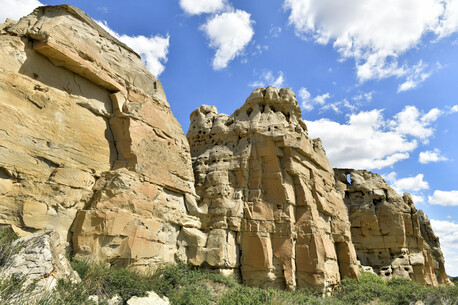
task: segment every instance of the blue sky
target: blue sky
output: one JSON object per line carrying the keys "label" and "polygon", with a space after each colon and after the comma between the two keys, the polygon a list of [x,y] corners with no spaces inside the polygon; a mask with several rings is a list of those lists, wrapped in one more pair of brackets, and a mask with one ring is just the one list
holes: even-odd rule
{"label": "blue sky", "polygon": [[32,11],[35,6],[42,4],[72,4],[82,9],[142,55],[148,67],[161,81],[173,112],[186,132],[189,124],[189,113],[202,104],[216,105],[220,112],[230,114],[242,104],[254,88],[261,86],[289,87],[295,91],[311,137],[321,137],[331,163],[335,167],[365,168],[380,174],[398,191],[412,193],[417,207],[428,213],[436,233],[440,236],[448,273],[458,276],[458,44],[458,0],[376,0],[369,2],[362,0],[267,0],[261,1],[243,0],[109,1],[74,1],[0,0],[0,22],[7,17],[15,19]]}

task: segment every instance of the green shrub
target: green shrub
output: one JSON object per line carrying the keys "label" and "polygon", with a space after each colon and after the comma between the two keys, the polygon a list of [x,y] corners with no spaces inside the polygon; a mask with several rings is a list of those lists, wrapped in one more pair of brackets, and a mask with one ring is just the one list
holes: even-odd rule
{"label": "green shrub", "polygon": [[0,229],[0,267],[4,265],[7,258],[11,255],[17,252],[20,248],[19,246],[15,247],[12,246],[13,241],[14,241],[20,237],[9,227],[5,227]]}
{"label": "green shrub", "polygon": [[148,291],[152,290],[153,277],[141,274],[135,271],[124,268],[111,268],[106,264],[101,264],[85,260],[73,260],[71,263],[73,269],[78,272],[82,280],[81,295],[96,295],[102,298],[110,298],[119,295],[124,303],[133,296],[137,296],[141,297],[146,296]]}
{"label": "green shrub", "polygon": [[272,304],[274,291],[273,289],[264,289],[239,285],[221,297],[218,303],[220,305],[255,305]]}
{"label": "green shrub", "polygon": [[371,273],[361,273],[359,277],[360,282],[354,279],[343,279],[340,285],[335,293],[336,298],[344,302],[352,304],[363,304],[380,299],[387,291],[386,287],[385,282],[376,275]]}
{"label": "green shrub", "polygon": [[391,304],[398,305],[408,305],[417,301],[420,300],[423,294],[424,287],[407,279],[394,278],[386,282],[387,292],[382,298]]}
{"label": "green shrub", "polygon": [[228,289],[237,285],[236,279],[219,274],[210,272],[206,270],[199,269],[183,264],[178,264],[161,268],[154,273],[153,280],[153,290],[160,295],[164,295],[168,297],[172,304],[210,304],[215,301],[217,296],[210,291],[219,285]]}

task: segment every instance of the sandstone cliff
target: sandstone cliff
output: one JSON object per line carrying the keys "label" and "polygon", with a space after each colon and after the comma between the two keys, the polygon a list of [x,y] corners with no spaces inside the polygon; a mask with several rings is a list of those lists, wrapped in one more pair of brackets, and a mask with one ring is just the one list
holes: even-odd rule
{"label": "sandstone cliff", "polygon": [[73,240],[73,252],[79,256],[89,256],[114,262],[147,265],[173,261],[177,248],[177,236],[183,226],[199,227],[199,218],[186,214],[185,201],[195,201],[191,162],[188,144],[180,125],[173,116],[159,80],[148,71],[137,54],[128,47],[111,36],[79,9],[66,5],[41,7],[18,22],[8,21],[0,29],[0,140],[0,222],[31,232],[44,229],[55,229],[65,241]]}
{"label": "sandstone cliff", "polygon": [[[229,273],[240,273],[244,283],[255,286],[289,288],[312,288],[321,292],[328,291],[344,277],[357,277],[357,255],[364,265],[371,265],[382,277],[401,276],[426,284],[448,283],[438,239],[433,233],[427,217],[416,211],[409,196],[400,197],[377,175],[364,171],[336,170],[336,178],[319,139],[310,139],[294,94],[290,89],[261,88],[254,90],[243,106],[230,116],[218,113],[214,106],[201,106],[191,114],[191,124],[187,138],[172,113],[159,80],[148,71],[134,51],[111,36],[81,10],[67,5],[41,7],[17,22],[9,20],[0,26],[0,208],[0,225],[9,225],[22,235],[54,228],[73,255],[139,268],[154,268],[161,264],[181,261]],[[346,174],[351,174],[352,184],[347,183]]]}
{"label": "sandstone cliff", "polygon": [[230,269],[240,268],[243,281],[249,285],[265,287],[297,288],[312,287],[321,292],[335,284],[343,277],[355,277],[358,273],[356,257],[351,240],[347,211],[340,194],[335,191],[333,171],[319,140],[310,140],[295,96],[291,90],[268,87],[254,90],[243,106],[232,115],[219,114],[214,106],[201,106],[191,114],[191,124],[187,135],[190,145],[197,193],[201,198],[197,206],[193,207],[189,212],[202,218],[202,231],[183,229],[184,237],[195,238],[195,243],[187,245],[187,255],[189,263],[199,265],[204,264],[215,268]]}
{"label": "sandstone cliff", "polygon": [[381,176],[365,170],[334,169],[338,189],[344,197],[349,213],[352,237],[358,258],[362,265],[371,266],[382,279],[389,279],[393,277],[411,279],[416,282],[427,285],[449,284],[450,282],[445,272],[444,261],[438,239],[434,234],[427,218],[421,210],[417,211],[409,193],[404,193],[402,197],[395,192],[391,187],[387,185]]}

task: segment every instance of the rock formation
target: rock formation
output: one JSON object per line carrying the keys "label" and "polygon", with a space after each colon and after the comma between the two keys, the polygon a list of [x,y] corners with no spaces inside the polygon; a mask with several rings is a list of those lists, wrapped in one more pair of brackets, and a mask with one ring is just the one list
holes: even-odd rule
{"label": "rock formation", "polygon": [[[344,277],[356,277],[359,272],[353,240],[360,260],[386,278],[397,275],[430,285],[447,282],[439,243],[426,217],[416,211],[409,196],[400,197],[377,176],[358,171],[337,170],[337,181],[319,139],[310,139],[294,94],[290,89],[261,88],[254,90],[243,106],[230,116],[218,113],[214,106],[201,106],[191,114],[191,124],[187,138],[171,111],[161,84],[146,68],[137,53],[111,36],[81,10],[68,5],[40,7],[17,22],[10,20],[0,26],[0,207],[0,226],[8,225],[22,235],[53,229],[74,256],[106,261],[113,265],[125,265],[148,270],[161,264],[181,261],[230,273],[239,273],[246,284],[260,287],[309,288],[325,293]],[[345,181],[347,172],[352,176],[352,184]]]}
{"label": "rock formation", "polygon": [[73,252],[78,256],[89,256],[118,263],[147,266],[174,261],[174,254],[177,250],[177,238],[182,226],[199,227],[199,218],[187,215],[184,203],[195,200],[191,162],[187,140],[179,124],[172,114],[159,80],[148,71],[137,54],[128,47],[111,36],[79,9],[66,5],[39,7],[18,22],[8,21],[0,27],[0,114],[2,121],[0,130],[0,223],[13,225],[29,232],[54,228],[64,240],[70,241],[73,231]]}
{"label": "rock formation", "polygon": [[[65,255],[65,244],[61,242],[58,234],[53,231],[32,234],[21,238],[12,243],[11,254],[5,258],[5,262],[1,269],[0,276],[1,280],[13,277],[15,274],[21,281],[23,295],[16,296],[21,302],[28,301],[36,301],[47,294],[51,293],[61,279],[75,283],[80,282],[80,276],[73,270]],[[12,304],[19,303],[14,300],[2,300],[2,304],[7,301],[8,304]]]}
{"label": "rock formation", "polygon": [[335,175],[338,189],[344,197],[348,208],[351,225],[352,238],[358,258],[362,265],[370,265],[382,279],[389,279],[393,277],[411,279],[416,282],[426,285],[450,284],[450,282],[445,272],[444,261],[439,245],[438,239],[434,234],[427,218],[421,210],[417,211],[409,193],[404,193],[402,197],[395,192],[391,187],[387,185],[381,176],[365,170],[335,169]]}
{"label": "rock formation", "polygon": [[254,90],[243,106],[232,115],[219,114],[214,106],[201,106],[191,114],[191,124],[187,135],[190,145],[197,193],[201,198],[197,206],[187,207],[190,213],[202,219],[202,231],[184,228],[182,236],[195,242],[186,245],[188,262],[197,265],[207,265],[214,268],[229,269],[240,268],[243,282],[249,285],[265,287],[297,288],[310,287],[323,292],[344,277],[355,277],[358,273],[356,257],[351,240],[347,211],[340,194],[335,191],[333,172],[319,139],[311,140],[308,136],[295,95],[291,90],[268,87]]}

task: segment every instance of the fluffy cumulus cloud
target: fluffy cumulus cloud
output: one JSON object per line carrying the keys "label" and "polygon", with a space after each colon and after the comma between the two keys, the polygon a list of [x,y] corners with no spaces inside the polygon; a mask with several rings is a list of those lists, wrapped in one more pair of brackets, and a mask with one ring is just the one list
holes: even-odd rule
{"label": "fluffy cumulus cloud", "polygon": [[270,86],[278,88],[282,88],[285,83],[286,79],[285,75],[282,71],[278,71],[277,76],[275,76],[273,72],[269,70],[267,70],[262,73],[260,78],[259,80],[249,84],[249,86],[257,88],[260,87],[265,87]]}
{"label": "fluffy cumulus cloud", "polygon": [[327,100],[331,97],[329,93],[326,93],[312,97],[310,93],[306,88],[302,87],[299,91],[299,97],[301,101],[301,108],[304,110],[309,111],[313,110],[315,106],[321,106],[325,105],[326,101]]}
{"label": "fluffy cumulus cloud", "polygon": [[447,191],[435,190],[432,196],[428,196],[428,201],[430,204],[446,206],[458,206],[458,190]]}
{"label": "fluffy cumulus cloud", "polygon": [[419,141],[426,142],[435,132],[431,125],[439,116],[435,109],[423,114],[415,106],[407,106],[399,113],[390,119],[384,119],[382,110],[362,111],[348,116],[347,122],[343,124],[327,119],[322,119],[314,121],[305,121],[311,137],[321,137],[331,164],[336,167],[344,167],[362,169],[379,169],[390,166],[399,161],[409,158],[409,153],[418,147]]}
{"label": "fluffy cumulus cloud", "polygon": [[415,88],[430,75],[427,65],[421,61],[412,68],[399,64],[399,57],[410,49],[418,45],[428,33],[432,33],[439,39],[458,31],[458,6],[456,0],[425,0],[421,1],[413,0],[374,0],[369,2],[364,0],[284,0],[284,7],[290,12],[289,21],[295,28],[297,34],[306,39],[312,39],[319,44],[327,44],[331,42],[343,59],[351,58],[355,60],[358,78],[361,82],[372,79],[380,79],[392,76],[406,78],[404,83],[400,85],[399,92]]}
{"label": "fluffy cumulus cloud", "polygon": [[4,22],[7,17],[14,20],[18,20],[22,17],[26,15],[31,13],[36,7],[44,5],[40,1],[34,0],[20,0],[22,1],[14,0],[0,0],[0,23]]}
{"label": "fluffy cumulus cloud", "polygon": [[201,28],[207,36],[210,42],[210,47],[217,49],[213,61],[213,68],[216,70],[220,70],[227,67],[228,63],[236,57],[236,56],[241,54],[254,35],[254,31],[252,26],[253,22],[250,18],[250,14],[242,10],[235,10],[212,16],[206,23],[201,26]]}
{"label": "fluffy cumulus cloud", "polygon": [[[390,185],[394,190],[400,194],[402,194],[405,192],[420,192],[418,191],[429,189],[429,185],[427,181],[424,181],[424,174],[419,174],[413,177],[410,177],[397,179],[397,176],[395,172],[393,172],[383,177],[388,181]],[[419,195],[416,195],[418,200]],[[420,201],[424,200],[421,197]]]}
{"label": "fluffy cumulus cloud", "polygon": [[442,156],[440,151],[439,149],[435,149],[432,151],[428,151],[420,152],[419,155],[419,162],[423,164],[425,164],[433,162],[445,161],[449,160],[446,157]]}
{"label": "fluffy cumulus cloud", "polygon": [[442,115],[442,111],[436,108],[431,109],[427,114],[421,114],[419,110],[414,106],[406,106],[404,110],[394,116],[394,119],[389,122],[389,123],[397,133],[405,135],[409,135],[420,139],[426,142],[428,138],[432,136],[434,131],[431,127],[431,123],[437,120],[440,115]]}
{"label": "fluffy cumulus cloud", "polygon": [[450,110],[450,113],[453,113],[458,112],[458,105],[454,105]]}
{"label": "fluffy cumulus cloud", "polygon": [[215,13],[221,11],[225,9],[229,6],[225,0],[180,0],[179,4],[183,11],[190,15],[197,15],[205,13]]}
{"label": "fluffy cumulus cloud", "polygon": [[159,35],[148,37],[142,35],[136,36],[121,35],[109,28],[106,22],[98,22],[105,30],[118,39],[123,42],[137,52],[142,58],[145,64],[152,74],[159,76],[164,71],[167,58],[169,43],[169,36],[161,36]]}
{"label": "fluffy cumulus cloud", "polygon": [[447,273],[452,276],[458,276],[458,224],[454,222],[445,220],[438,220],[430,219],[431,225],[435,233],[440,239],[441,248],[444,255],[445,261],[445,265]]}

